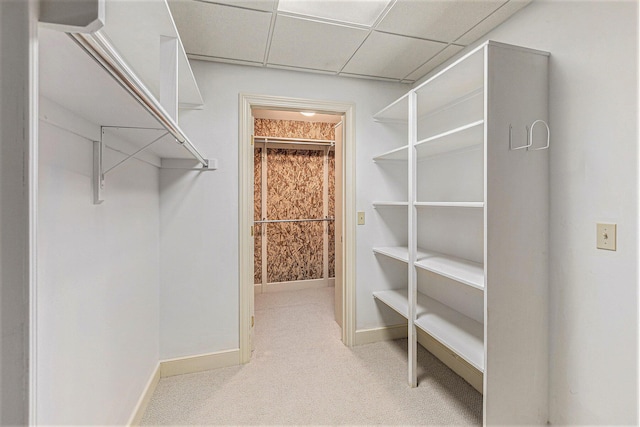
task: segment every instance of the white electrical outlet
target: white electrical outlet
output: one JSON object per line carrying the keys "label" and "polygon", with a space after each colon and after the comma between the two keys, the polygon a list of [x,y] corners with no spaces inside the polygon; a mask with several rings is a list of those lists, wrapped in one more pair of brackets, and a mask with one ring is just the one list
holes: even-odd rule
{"label": "white electrical outlet", "polygon": [[357,212],[357,224],[360,225],[364,225],[365,223],[365,212]]}
{"label": "white electrical outlet", "polygon": [[597,223],[597,248],[602,249],[616,251],[616,242],[617,224],[607,224]]}

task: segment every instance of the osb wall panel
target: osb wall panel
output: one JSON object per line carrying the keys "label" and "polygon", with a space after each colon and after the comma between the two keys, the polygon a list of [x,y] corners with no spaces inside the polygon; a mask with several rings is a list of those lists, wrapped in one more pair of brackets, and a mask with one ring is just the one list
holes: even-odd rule
{"label": "osb wall panel", "polygon": [[261,136],[288,138],[318,139],[323,140],[333,140],[335,135],[334,125],[330,123],[317,123],[300,121],[284,120],[260,119],[255,118],[254,121],[254,135]]}
{"label": "osb wall panel", "polygon": [[[323,208],[323,152],[316,150],[299,150],[267,149],[267,214],[269,219],[309,219],[322,218]],[[271,223],[268,229],[267,252],[268,282],[278,282],[322,278],[323,264],[323,228],[321,222]]]}
{"label": "osb wall panel", "polygon": [[305,223],[272,223],[268,225],[267,256],[267,274],[268,282],[281,282],[299,280],[319,279],[323,277],[323,222],[307,222]]}
{"label": "osb wall panel", "polygon": [[[259,154],[254,158],[255,166],[254,170],[256,179],[254,183],[255,207],[254,215],[256,219],[266,216],[269,220],[280,219],[323,218],[323,167],[324,150],[281,149],[267,149],[267,216],[260,211],[261,195],[261,170]],[[292,223],[273,223],[266,225],[266,236],[260,236],[257,228],[255,242],[255,282],[262,283],[261,271],[262,255],[261,250],[262,238],[267,238],[267,282],[282,282],[296,280],[318,279],[323,277],[323,233],[325,228],[323,222],[296,222]],[[261,136],[314,139],[334,139],[335,132],[331,123],[314,123],[298,121],[281,121],[265,119],[254,119],[254,134]],[[334,225],[330,223],[329,266],[331,278],[335,269],[334,255]],[[329,184],[329,215],[333,217],[333,184]],[[328,176],[333,177],[333,165]]]}
{"label": "osb wall panel", "polygon": [[[261,220],[261,214],[262,194],[261,190],[262,182],[262,164],[261,160],[262,150],[259,146],[254,151],[254,220]],[[255,224],[254,229],[254,283],[258,284],[262,282],[262,237],[261,232],[262,228],[261,224]]]}
{"label": "osb wall panel", "polygon": [[267,219],[299,219],[322,218],[323,212],[323,152],[318,150],[301,150],[267,149]]}
{"label": "osb wall panel", "polygon": [[[335,151],[331,150],[328,154],[328,213],[329,217],[335,218]],[[328,274],[330,278],[335,277],[335,221],[328,222]]]}

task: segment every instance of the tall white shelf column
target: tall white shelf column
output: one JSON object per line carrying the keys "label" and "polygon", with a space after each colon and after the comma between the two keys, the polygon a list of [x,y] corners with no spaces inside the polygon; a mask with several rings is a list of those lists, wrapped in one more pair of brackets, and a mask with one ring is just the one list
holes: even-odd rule
{"label": "tall white shelf column", "polygon": [[548,415],[548,320],[548,199],[549,195],[547,130],[532,135],[527,131],[535,121],[548,121],[548,53],[489,41],[459,58],[374,116],[377,121],[407,122],[407,144],[373,157],[376,164],[390,162],[407,168],[407,203],[392,194],[389,200],[376,201],[373,206],[395,215],[407,208],[407,246],[381,246],[373,248],[374,254],[407,263],[406,288],[382,289],[373,293],[374,297],[408,320],[408,383],[416,387],[418,330],[426,333],[440,348],[430,348],[437,354],[448,354],[442,360],[484,394],[484,420],[485,424],[546,423]]}

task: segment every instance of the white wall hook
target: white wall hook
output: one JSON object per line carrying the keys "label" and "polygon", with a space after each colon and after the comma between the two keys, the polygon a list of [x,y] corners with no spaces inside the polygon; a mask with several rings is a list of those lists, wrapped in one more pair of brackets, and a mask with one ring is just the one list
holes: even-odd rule
{"label": "white wall hook", "polygon": [[547,133],[547,141],[545,146],[544,147],[534,148],[531,149],[532,151],[548,149],[550,145],[550,130],[548,124],[543,120],[537,120],[532,123],[530,130],[529,128],[529,130],[528,141],[529,139],[528,147],[532,146],[533,144],[533,132],[534,128],[537,123],[542,123],[546,127]]}

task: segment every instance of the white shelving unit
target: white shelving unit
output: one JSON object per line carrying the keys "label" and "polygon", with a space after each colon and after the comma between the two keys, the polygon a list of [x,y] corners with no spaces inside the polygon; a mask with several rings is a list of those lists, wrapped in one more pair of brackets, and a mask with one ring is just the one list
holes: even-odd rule
{"label": "white shelving unit", "polygon": [[[374,116],[378,122],[407,123],[407,144],[374,157],[375,162],[394,161],[398,168],[407,168],[407,202],[373,201],[374,207],[406,207],[391,210],[396,221],[407,221],[406,246],[377,246],[372,248],[375,255],[393,259],[407,264],[407,287],[396,289],[389,283],[372,293],[375,298],[408,320],[408,378],[411,386],[417,386],[416,362],[417,330],[422,330],[441,347],[433,348],[435,355],[444,347],[450,355],[441,359],[484,394],[484,420],[486,424],[546,423],[548,367],[547,360],[548,264],[548,165],[547,134],[539,135],[532,140],[525,131],[537,120],[547,120],[548,79],[548,53],[489,41],[456,60]],[[406,199],[404,194],[390,194],[389,200]],[[482,307],[482,315],[473,310]]]}
{"label": "white shelving unit", "polygon": [[[103,149],[113,149],[112,141],[124,141],[132,147],[129,151],[115,149],[128,158],[138,158],[160,167],[204,171],[217,169],[217,161],[205,157],[178,125],[178,108],[202,108],[203,101],[166,1],[140,2],[129,3],[116,0],[106,0],[105,5],[106,20],[103,27],[95,31],[64,33],[69,30],[62,26],[59,30],[40,28],[39,39],[40,93],[53,110],[63,109],[96,125],[97,131],[87,129],[69,129],[94,142],[94,203],[100,203],[106,175],[121,164],[103,164]],[[69,128],[63,117],[68,114],[55,111],[51,114],[44,114],[40,118],[58,127]],[[49,23],[52,29],[57,25]]]}

